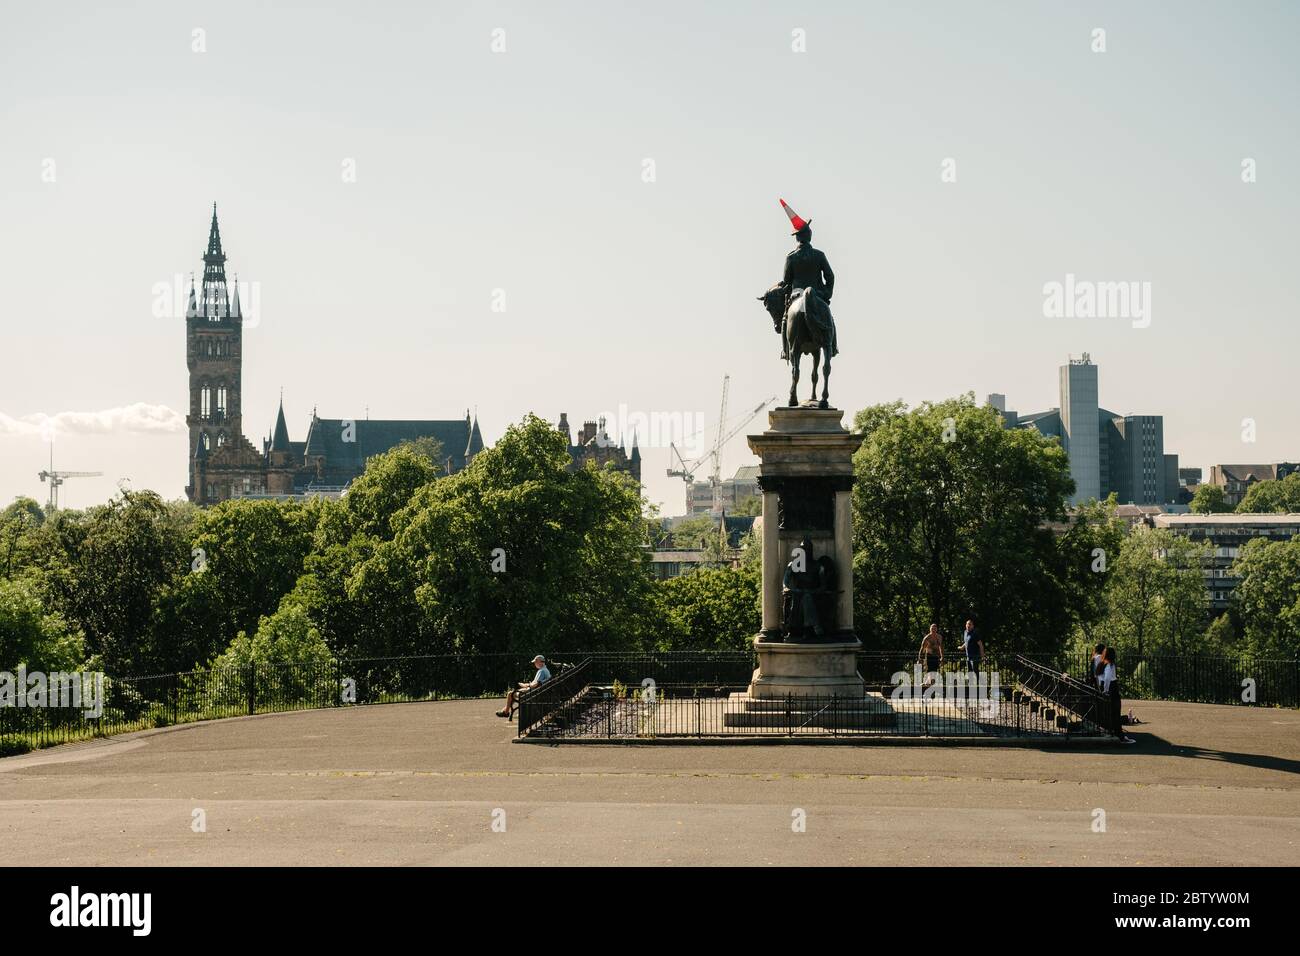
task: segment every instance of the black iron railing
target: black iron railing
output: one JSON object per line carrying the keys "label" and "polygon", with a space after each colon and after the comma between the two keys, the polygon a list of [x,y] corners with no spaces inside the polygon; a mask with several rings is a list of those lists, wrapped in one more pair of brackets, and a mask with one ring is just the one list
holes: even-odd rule
{"label": "black iron railing", "polygon": [[[82,709],[17,705],[16,694],[28,698],[23,687],[0,697],[0,755],[74,740],[208,719],[303,709],[390,702],[503,696],[506,688],[532,674],[531,654],[497,653],[354,659],[303,664],[219,668],[181,673],[103,678],[102,716],[86,717]],[[1119,665],[1123,698],[1151,698],[1300,708],[1300,661],[1212,657],[1124,656]],[[722,699],[724,691],[747,685],[758,662],[750,651],[604,652],[557,654],[551,668],[559,679],[564,665],[587,661],[586,684],[616,689],[623,699],[651,683],[661,688],[689,687],[699,700]],[[860,652],[856,664],[869,689],[889,695],[900,672],[915,682],[916,650]],[[1072,657],[1055,668],[1069,671],[1081,685],[1089,685],[1089,660]],[[1001,671],[1004,690],[1024,668],[986,657],[983,668]],[[942,678],[965,674],[966,662],[959,654],[947,657],[939,669]],[[719,705],[700,703],[702,727],[709,724],[708,708]]]}
{"label": "black iron railing", "polygon": [[1018,675],[1019,692],[1027,696],[1026,702],[1033,710],[1063,717],[1068,721],[1078,720],[1083,727],[1097,730],[1105,734],[1120,735],[1119,711],[1114,700],[1096,687],[1065,672],[1050,668],[1022,656],[1016,656],[1016,667]]}
{"label": "black iron railing", "polygon": [[517,700],[518,735],[524,736],[547,720],[555,724],[564,723],[557,714],[564,709],[571,707],[575,698],[583,692],[588,685],[591,662],[588,658],[573,665],[555,664],[559,672],[535,688],[522,691]]}
{"label": "black iron railing", "polygon": [[792,696],[750,699],[745,686],[649,685],[644,686],[590,685],[565,693],[563,704],[521,736],[557,741],[765,737],[868,739],[888,737],[1065,739],[1103,736],[1101,729],[1050,707],[1041,707],[1028,696],[1006,688],[972,687],[954,679],[857,697],[829,696]]}
{"label": "black iron railing", "polygon": [[[1171,700],[1206,703],[1258,705],[1300,708],[1300,659],[1291,660],[1201,655],[1139,655],[1121,652],[1118,661],[1121,692],[1126,699]],[[1091,654],[1078,654],[1062,662],[1064,667],[1085,682],[1092,683]]]}

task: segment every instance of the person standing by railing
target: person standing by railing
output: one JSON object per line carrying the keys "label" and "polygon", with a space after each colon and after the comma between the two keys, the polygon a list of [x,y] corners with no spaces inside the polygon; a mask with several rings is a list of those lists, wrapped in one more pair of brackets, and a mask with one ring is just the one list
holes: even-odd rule
{"label": "person standing by railing", "polygon": [[1103,668],[1102,660],[1105,645],[1101,643],[1097,643],[1094,648],[1089,675],[1089,682],[1094,686],[1101,688],[1101,676]]}
{"label": "person standing by railing", "polygon": [[967,620],[963,636],[963,645],[966,657],[968,671],[973,674],[978,682],[981,663],[985,653],[982,641],[976,633],[973,620]]}
{"label": "person standing by railing", "polygon": [[1123,743],[1132,744],[1137,741],[1126,735],[1122,729],[1122,704],[1117,676],[1116,663],[1116,656],[1114,648],[1109,646],[1104,648],[1101,659],[1102,668],[1099,680],[1102,690],[1109,698],[1111,706],[1111,715],[1115,734]]}

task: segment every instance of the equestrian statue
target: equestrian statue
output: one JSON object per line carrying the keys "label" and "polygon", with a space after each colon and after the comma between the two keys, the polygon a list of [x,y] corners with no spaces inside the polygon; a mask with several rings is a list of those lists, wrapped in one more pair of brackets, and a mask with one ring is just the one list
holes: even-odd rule
{"label": "equestrian statue", "polygon": [[[797,245],[786,257],[783,279],[758,298],[771,316],[775,330],[782,338],[782,358],[791,364],[791,385],[788,404],[792,408],[799,404],[797,397],[801,355],[813,355],[812,394],[806,405],[829,408],[828,393],[831,358],[838,353],[835,326],[829,305],[833,293],[835,277],[825,254],[811,246],[811,219],[803,220],[781,199],[781,204],[792,224]],[[822,394],[819,401],[816,394],[818,379],[817,359],[821,357]]]}

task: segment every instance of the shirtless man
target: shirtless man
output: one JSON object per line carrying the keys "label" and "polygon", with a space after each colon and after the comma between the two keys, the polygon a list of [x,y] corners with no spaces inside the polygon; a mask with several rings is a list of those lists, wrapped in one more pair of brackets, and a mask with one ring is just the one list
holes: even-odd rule
{"label": "shirtless man", "polygon": [[938,671],[943,659],[943,648],[942,643],[943,637],[936,624],[932,624],[929,631],[923,638],[918,654],[918,662],[923,662],[928,681],[922,686],[929,686],[929,675]]}

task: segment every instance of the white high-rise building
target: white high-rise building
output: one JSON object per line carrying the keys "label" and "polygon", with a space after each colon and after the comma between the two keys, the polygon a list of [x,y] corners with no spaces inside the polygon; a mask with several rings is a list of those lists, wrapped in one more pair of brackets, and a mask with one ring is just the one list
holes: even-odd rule
{"label": "white high-rise building", "polygon": [[1102,483],[1100,453],[1098,371],[1087,352],[1080,359],[1070,359],[1067,365],[1060,367],[1060,414],[1063,445],[1068,454],[1071,474],[1076,484],[1076,490],[1070,504],[1102,497]]}

